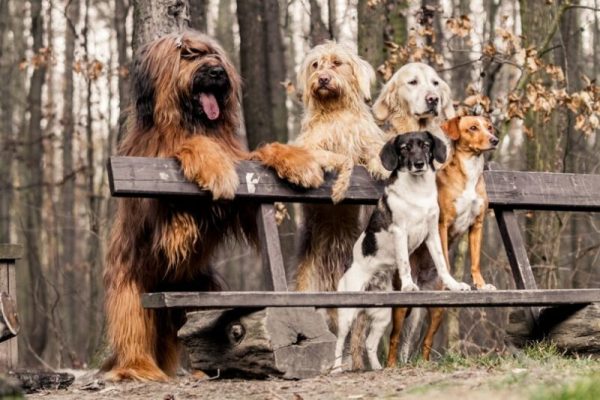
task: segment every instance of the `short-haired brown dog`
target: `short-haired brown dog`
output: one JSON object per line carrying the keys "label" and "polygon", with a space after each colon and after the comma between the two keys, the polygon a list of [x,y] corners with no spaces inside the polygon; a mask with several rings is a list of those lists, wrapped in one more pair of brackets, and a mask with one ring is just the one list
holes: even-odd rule
{"label": "short-haired brown dog", "polygon": [[[500,140],[494,135],[493,126],[489,119],[481,116],[460,116],[448,120],[440,126],[453,143],[454,151],[450,161],[437,174],[438,200],[440,208],[439,227],[443,250],[448,266],[451,266],[449,259],[449,248],[453,242],[468,230],[471,262],[471,272],[474,285],[478,290],[495,290],[494,286],[485,282],[480,272],[480,258],[482,239],[482,229],[488,202],[483,175],[484,160],[483,153],[494,149]],[[408,309],[402,307],[394,313],[393,326],[387,363],[387,367],[396,366],[399,340],[404,320]],[[443,315],[443,308],[430,308],[429,312],[430,318],[429,326],[423,344],[423,358],[428,361],[434,336],[439,328]],[[436,287],[441,288],[440,282],[435,282]],[[440,281],[435,275],[430,279]]]}

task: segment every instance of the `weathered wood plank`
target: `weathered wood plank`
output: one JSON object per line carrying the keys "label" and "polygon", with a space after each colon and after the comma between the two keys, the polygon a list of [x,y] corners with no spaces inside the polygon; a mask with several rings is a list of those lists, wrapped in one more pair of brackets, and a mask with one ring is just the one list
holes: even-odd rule
{"label": "weathered wood plank", "polygon": [[523,238],[518,225],[517,218],[512,210],[505,210],[499,209],[494,212],[512,271],[517,289],[536,289],[537,287],[530,263],[527,254]]}
{"label": "weathered wood plank", "polygon": [[486,187],[490,201],[490,205],[495,208],[504,207],[515,209],[526,209],[568,211],[600,211],[600,175],[535,172],[505,171],[494,171],[484,171]]}
{"label": "weathered wood plank", "polygon": [[7,260],[15,260],[20,259],[23,255],[23,248],[21,245],[11,244],[0,244],[0,261]]}
{"label": "weathered wood plank", "polygon": [[258,218],[258,227],[264,275],[267,290],[280,291],[287,291],[287,284],[280,243],[279,235],[275,217],[275,207],[271,204],[261,204]]}
{"label": "weathered wood plank", "polygon": [[[189,196],[202,196],[209,197],[210,193],[199,188],[196,184],[186,181],[180,171],[179,165],[174,159],[130,157],[110,157],[108,166],[110,186],[112,195],[120,197],[157,197],[178,195]],[[303,202],[321,202],[330,203],[331,188],[335,180],[334,174],[327,174],[325,183],[318,189],[307,190],[295,186],[279,178],[273,170],[264,167],[257,162],[247,161],[237,165],[240,182],[236,195],[237,199],[250,199],[263,203],[272,203],[276,201]],[[373,181],[363,167],[356,167],[344,203],[375,204],[382,191],[382,183]]]}
{"label": "weathered wood plank", "polygon": [[600,301],[600,289],[563,289],[561,290],[512,290],[457,292],[441,291],[401,292],[172,292],[150,293],[142,295],[143,306],[147,308],[227,308],[300,307],[351,307],[426,306],[460,307],[475,306],[489,307],[502,306],[524,306],[566,304],[586,304]]}
{"label": "weathered wood plank", "polygon": [[[572,211],[600,211],[600,175],[507,171],[492,170],[484,173],[491,208],[506,207],[516,209],[561,210]],[[129,157],[112,157],[109,161],[109,178],[112,196],[121,196],[154,197],[180,195],[197,196],[211,196],[208,192],[185,180],[176,161],[172,159]],[[327,174],[326,181],[320,189],[306,190],[294,186],[278,178],[274,172],[256,162],[247,161],[240,163],[237,167],[240,179],[237,197],[266,203],[277,201],[302,202],[330,202],[331,187],[336,178],[333,174]],[[372,180],[364,168],[356,167],[353,174],[345,203],[374,204],[382,194],[383,184]]]}

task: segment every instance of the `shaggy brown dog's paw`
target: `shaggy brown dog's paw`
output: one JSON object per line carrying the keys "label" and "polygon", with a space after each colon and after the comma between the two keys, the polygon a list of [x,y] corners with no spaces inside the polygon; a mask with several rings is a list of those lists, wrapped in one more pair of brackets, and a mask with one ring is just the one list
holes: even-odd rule
{"label": "shaggy brown dog's paw", "polygon": [[302,147],[277,143],[272,143],[261,147],[251,154],[251,159],[258,160],[263,164],[274,169],[280,178],[285,179],[294,184],[300,186],[307,188],[316,188],[322,185],[324,179],[322,170],[320,164],[312,153],[308,150]]}
{"label": "shaggy brown dog's paw", "polygon": [[221,199],[230,199],[234,198],[239,181],[234,162],[217,144],[199,137],[185,143],[175,157],[179,160],[183,174],[189,180],[195,182],[202,188],[211,191],[214,200]]}
{"label": "shaggy brown dog's paw", "polygon": [[166,374],[157,367],[149,364],[141,365],[142,364],[129,368],[115,368],[105,373],[105,380],[113,382],[119,382],[128,380],[141,381],[167,382],[169,378]]}

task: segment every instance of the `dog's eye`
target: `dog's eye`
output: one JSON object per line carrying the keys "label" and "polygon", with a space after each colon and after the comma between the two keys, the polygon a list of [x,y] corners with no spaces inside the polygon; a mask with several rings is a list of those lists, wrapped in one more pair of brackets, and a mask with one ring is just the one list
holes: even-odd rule
{"label": "dog's eye", "polygon": [[426,149],[428,149],[430,147],[430,143],[426,142],[423,143],[423,148]]}
{"label": "dog's eye", "polygon": [[491,125],[487,127],[488,131],[493,132],[493,125],[492,127]]}
{"label": "dog's eye", "polygon": [[318,67],[318,63],[316,60],[314,63],[313,61],[312,68],[315,69]]}
{"label": "dog's eye", "polygon": [[433,80],[433,85],[436,86],[440,85],[439,84],[439,81],[435,80],[434,82]]}
{"label": "dog's eye", "polygon": [[412,80],[408,82],[410,85],[415,85],[419,82],[415,79]]}
{"label": "dog's eye", "polygon": [[471,126],[469,129],[470,131],[474,131],[478,130],[478,127],[474,125],[475,126]]}
{"label": "dog's eye", "polygon": [[333,63],[334,66],[338,67],[342,65],[342,62],[338,60],[334,60]]}
{"label": "dog's eye", "polygon": [[408,147],[406,144],[404,144],[400,146],[400,151],[406,151]]}

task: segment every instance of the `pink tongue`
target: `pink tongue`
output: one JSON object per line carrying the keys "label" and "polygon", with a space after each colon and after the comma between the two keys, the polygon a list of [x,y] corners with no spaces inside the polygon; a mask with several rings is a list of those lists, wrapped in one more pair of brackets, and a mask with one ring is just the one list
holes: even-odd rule
{"label": "pink tongue", "polygon": [[219,106],[216,99],[213,94],[209,94],[201,93],[200,96],[200,102],[203,110],[206,115],[210,120],[214,120],[218,118],[220,114]]}

